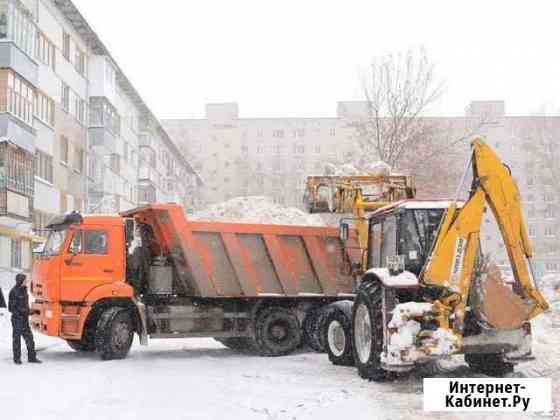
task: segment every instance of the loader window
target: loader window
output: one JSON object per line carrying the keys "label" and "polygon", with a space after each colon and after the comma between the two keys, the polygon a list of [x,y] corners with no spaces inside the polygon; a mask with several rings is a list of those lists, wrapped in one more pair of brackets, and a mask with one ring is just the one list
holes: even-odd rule
{"label": "loader window", "polygon": [[369,239],[368,250],[368,268],[381,267],[381,242],[382,224],[378,222],[370,225]]}
{"label": "loader window", "polygon": [[383,222],[382,227],[381,250],[381,262],[380,266],[385,267],[386,265],[386,260],[388,256],[395,256],[397,252],[397,242],[396,233],[397,229],[396,216],[388,216]]}
{"label": "loader window", "polygon": [[96,255],[105,255],[108,253],[108,249],[107,232],[103,231],[84,231],[84,241],[85,245],[84,250],[85,254]]}
{"label": "loader window", "polygon": [[400,219],[399,238],[399,254],[405,256],[405,265],[406,269],[418,275],[422,269],[430,252],[436,236],[443,213],[443,209],[415,209],[404,212]]}

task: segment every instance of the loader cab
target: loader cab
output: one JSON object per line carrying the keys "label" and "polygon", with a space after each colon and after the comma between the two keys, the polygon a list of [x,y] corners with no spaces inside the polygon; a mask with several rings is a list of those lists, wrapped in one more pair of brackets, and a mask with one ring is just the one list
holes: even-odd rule
{"label": "loader cab", "polygon": [[387,261],[398,259],[404,262],[404,269],[413,273],[418,276],[424,267],[438,232],[439,227],[445,211],[450,205],[450,201],[434,201],[406,200],[386,207],[373,213],[369,221],[367,267],[372,268],[387,267]]}

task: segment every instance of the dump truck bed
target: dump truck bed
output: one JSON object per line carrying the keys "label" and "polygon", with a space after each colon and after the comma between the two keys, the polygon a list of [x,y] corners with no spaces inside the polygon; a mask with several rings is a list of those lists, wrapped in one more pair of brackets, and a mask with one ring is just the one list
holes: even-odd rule
{"label": "dump truck bed", "polygon": [[355,236],[345,247],[339,238],[337,229],[326,227],[289,226],[265,224],[247,224],[189,221],[181,207],[176,205],[152,205],[121,213],[126,217],[134,217],[137,221],[151,226],[154,236],[154,244],[161,248],[155,251],[168,256],[175,269],[174,285],[180,294],[199,297],[261,297],[265,296],[294,297],[308,296],[331,297],[353,293],[355,282],[346,266],[351,262],[360,262],[360,257]]}

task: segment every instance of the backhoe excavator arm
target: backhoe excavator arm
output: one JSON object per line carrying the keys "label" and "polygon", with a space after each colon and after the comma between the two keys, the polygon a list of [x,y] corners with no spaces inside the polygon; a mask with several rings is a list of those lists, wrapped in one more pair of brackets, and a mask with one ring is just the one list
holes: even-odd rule
{"label": "backhoe excavator arm", "polygon": [[440,327],[450,329],[449,319],[453,319],[455,333],[461,335],[464,323],[464,317],[467,301],[474,276],[474,272],[479,246],[480,231],[486,206],[490,207],[499,226],[513,271],[514,277],[523,297],[527,299],[531,306],[528,318],[530,319],[547,310],[549,305],[534,284],[531,262],[533,251],[528,237],[521,204],[520,193],[508,167],[504,165],[494,151],[480,139],[475,139],[472,143],[472,153],[471,164],[473,172],[473,180],[470,198],[460,210],[455,202],[450,206],[443,220],[430,257],[421,276],[422,283],[427,286],[436,286],[444,289],[442,296],[436,304],[439,311],[437,318]]}

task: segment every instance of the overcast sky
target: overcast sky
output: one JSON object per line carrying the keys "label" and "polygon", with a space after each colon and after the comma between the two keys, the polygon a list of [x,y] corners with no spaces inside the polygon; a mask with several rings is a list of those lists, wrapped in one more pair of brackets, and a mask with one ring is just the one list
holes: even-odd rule
{"label": "overcast sky", "polygon": [[446,115],[462,115],[470,100],[501,99],[506,100],[506,112],[511,115],[535,113],[544,106],[555,113],[559,111],[560,69],[558,38],[559,7],[556,1],[454,1],[346,0],[342,1],[288,0],[158,0],[73,0],[157,116],[161,118],[203,117],[205,103],[238,101],[242,117],[335,116],[336,101],[361,99],[360,76],[374,56],[424,46],[435,65],[437,74],[447,87],[445,94],[432,113]]}

